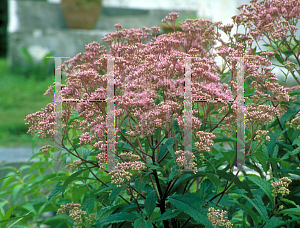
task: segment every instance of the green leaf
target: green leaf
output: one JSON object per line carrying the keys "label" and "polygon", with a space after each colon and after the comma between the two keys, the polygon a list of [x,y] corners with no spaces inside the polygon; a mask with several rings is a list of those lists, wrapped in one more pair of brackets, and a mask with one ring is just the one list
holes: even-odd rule
{"label": "green leaf", "polygon": [[292,145],[296,145],[295,144],[299,146],[300,148],[300,138],[299,138],[295,140],[294,140]]}
{"label": "green leaf", "polygon": [[265,228],[274,228],[285,224],[285,222],[281,220],[277,217],[273,217],[269,220],[268,220],[264,227]]}
{"label": "green leaf", "polygon": [[22,216],[14,217],[7,219],[2,219],[0,220],[0,224],[5,223],[16,220],[25,218],[29,217],[33,217],[35,215],[28,215],[33,212],[30,212],[32,211],[29,212],[26,214]]}
{"label": "green leaf", "polygon": [[155,191],[151,191],[153,192],[150,192],[145,201],[145,202],[144,206],[147,213],[148,217],[150,217],[154,210],[156,206],[156,200]]}
{"label": "green leaf", "polygon": [[[279,134],[274,133],[270,135],[270,140],[267,144],[267,157],[265,158],[269,159],[269,155],[271,157],[273,156],[276,143],[276,141],[279,136]],[[262,149],[264,154],[265,154],[265,149],[264,145],[266,144],[264,144]]]}
{"label": "green leaf", "polygon": [[299,90],[295,90],[290,92],[289,95],[292,96],[296,95],[300,95],[300,88]]}
{"label": "green leaf", "polygon": [[297,207],[297,204],[293,201],[283,198],[280,200],[291,204]]}
{"label": "green leaf", "polygon": [[181,135],[180,127],[176,118],[175,120],[174,118],[173,123],[174,128],[176,136],[177,139],[177,134],[179,133]]}
{"label": "green leaf", "polygon": [[256,196],[255,198],[251,200],[250,198],[244,195],[239,195],[241,196],[248,200],[255,208],[258,212],[263,220],[266,222],[269,220],[268,215],[266,208],[263,203],[262,199]]}
{"label": "green leaf", "polygon": [[129,221],[137,218],[141,216],[139,215],[133,214],[125,212],[121,212],[116,214],[111,214],[107,217],[104,219],[97,222],[96,225],[104,225],[113,223],[117,223],[127,221]]}
{"label": "green leaf", "polygon": [[277,158],[279,148],[278,145],[275,145],[275,147],[273,153],[271,155],[272,158]]}
{"label": "green leaf", "polygon": [[117,197],[122,191],[124,188],[125,187],[119,187],[121,188],[117,188],[113,189],[112,194],[111,192],[109,199],[110,197],[111,204],[115,204],[114,203]]}
{"label": "green leaf", "polygon": [[[9,219],[10,218],[13,211],[15,207],[15,205],[13,205],[13,206],[9,208],[6,212],[4,218],[3,216],[4,221],[5,219]],[[8,224],[6,223],[2,224],[1,223],[1,228],[3,226],[4,227]]]}
{"label": "green leaf", "polygon": [[224,136],[220,137],[216,138],[215,137],[214,142],[226,142],[230,141],[235,142],[237,141],[236,138]]}
{"label": "green leaf", "polygon": [[205,199],[211,194],[213,194],[213,191],[214,187],[211,181],[207,179],[205,180],[201,183],[200,188],[197,192],[199,192],[199,195],[201,199]]}
{"label": "green leaf", "polygon": [[[168,150],[172,156],[173,160],[176,161],[176,156],[173,150],[173,145],[174,144],[170,145],[166,148],[168,148]],[[173,137],[174,141],[175,141],[175,140]]]}
{"label": "green leaf", "polygon": [[285,51],[281,52],[286,56],[289,57],[289,56],[293,55],[293,52],[288,50],[289,51]]}
{"label": "green leaf", "polygon": [[295,155],[299,153],[300,151],[300,147],[298,147],[292,151],[285,154],[281,159],[282,160],[286,159],[290,156],[288,155]]}
{"label": "green leaf", "polygon": [[138,218],[140,219],[136,219],[134,223],[134,228],[153,228],[153,226],[150,220],[145,221],[143,218]]}
{"label": "green leaf", "polygon": [[[164,156],[167,152],[169,147],[170,149],[173,145],[175,141],[176,140],[172,137],[166,141],[166,143],[159,147],[159,152],[158,159],[159,163],[160,161]],[[175,159],[176,157],[174,153]]]}
{"label": "green leaf", "polygon": [[167,220],[173,218],[174,218],[179,214],[182,212],[178,210],[173,210],[172,212],[169,210],[165,212],[157,219],[154,221],[160,221]]}
{"label": "green leaf", "polygon": [[270,200],[273,206],[273,202],[274,198],[272,196],[272,191],[273,189],[270,183],[265,180],[262,179],[262,178],[255,176],[247,176],[248,179],[260,187],[260,190],[261,188],[266,195],[267,195]]}
{"label": "green leaf", "polygon": [[262,166],[263,169],[266,174],[268,170],[268,166],[267,161],[264,154],[262,153],[260,152],[262,151],[257,150],[251,155],[257,158],[259,162]]}
{"label": "green leaf", "polygon": [[62,195],[63,199],[64,198],[63,194],[68,185],[75,180],[76,180],[79,175],[88,170],[90,169],[87,168],[85,169],[80,170],[73,174],[65,180],[65,181],[61,189]]}
{"label": "green leaf", "polygon": [[279,63],[284,64],[284,61],[279,54],[275,53],[275,57]]}
{"label": "green leaf", "polygon": [[287,121],[291,120],[291,118],[295,116],[300,110],[300,106],[295,106],[291,107],[281,116],[280,121],[281,125],[284,126]]}
{"label": "green leaf", "polygon": [[88,208],[93,208],[94,207],[94,203],[96,200],[96,198],[90,198],[88,199],[87,199],[82,207],[82,210],[86,211]]}
{"label": "green leaf", "polygon": [[90,149],[83,149],[82,152],[83,158],[86,159],[87,159],[87,158],[91,151]]}
{"label": "green leaf", "polygon": [[48,199],[47,203],[48,203],[57,195],[61,192],[63,184],[62,186],[62,183],[64,182],[60,181],[59,181],[56,186],[52,191],[48,197]]}
{"label": "green leaf", "polygon": [[288,214],[299,215],[300,217],[300,207],[296,207],[298,208],[291,208],[280,211],[279,212],[279,213]]}
{"label": "green leaf", "polygon": [[198,171],[197,173],[192,175],[193,174],[186,174],[181,176],[176,182],[172,190],[175,190],[180,187],[188,181],[189,181],[197,177],[206,177],[211,180],[211,182],[215,185],[215,189],[216,188],[220,187],[221,183],[221,182],[218,177],[214,174],[202,171]]}
{"label": "green leaf", "polygon": [[276,49],[278,48],[274,45],[267,44],[263,44],[263,46],[267,47],[271,47],[273,49],[271,50]]}
{"label": "green leaf", "polygon": [[197,222],[204,225],[209,228],[213,228],[212,224],[208,219],[206,215],[202,214],[202,212],[201,208],[205,203],[205,201],[204,201],[194,194],[188,193],[184,195],[176,194],[170,197],[168,197],[168,199],[171,203],[173,205],[179,210],[189,215],[194,218]]}
{"label": "green leaf", "polygon": [[269,159],[269,156],[267,147],[264,143],[262,146],[262,151],[266,159]]}
{"label": "green leaf", "polygon": [[[250,197],[253,197],[252,193],[247,183],[243,182],[241,182],[239,178],[235,178],[234,182],[236,186],[242,189],[245,189],[248,193]],[[217,170],[217,174],[221,177],[229,181],[232,181],[235,175],[231,172],[230,172],[223,170]]]}
{"label": "green leaf", "polygon": [[174,165],[171,169],[171,171],[168,178],[167,177],[167,181],[172,181],[178,173],[178,171],[177,170],[181,168],[177,165]]}
{"label": "green leaf", "polygon": [[250,215],[253,220],[254,223],[256,227],[258,227],[259,221],[258,222],[258,217],[254,211],[250,209],[247,205],[241,204],[237,201],[235,200],[233,200],[234,203],[238,205],[245,211]]}
{"label": "green leaf", "polygon": [[18,175],[20,173],[20,169],[18,172],[12,175],[7,176],[0,179],[0,183],[1,181],[14,176]]}

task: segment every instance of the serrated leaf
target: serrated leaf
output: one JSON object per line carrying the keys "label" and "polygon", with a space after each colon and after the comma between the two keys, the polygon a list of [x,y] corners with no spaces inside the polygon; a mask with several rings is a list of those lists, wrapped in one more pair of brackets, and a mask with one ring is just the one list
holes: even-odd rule
{"label": "serrated leaf", "polygon": [[139,215],[133,214],[125,212],[121,212],[116,214],[111,214],[107,217],[104,219],[97,222],[96,225],[104,225],[109,224],[122,222],[127,221],[129,221],[137,218],[141,216]]}
{"label": "serrated leaf", "polygon": [[[273,156],[274,148],[275,150],[276,141],[279,136],[279,134],[276,134],[274,133],[270,135],[270,140],[267,144],[267,152],[268,150],[267,155],[268,153],[267,159],[269,159],[269,155],[271,157]],[[264,151],[264,145],[263,147],[263,153]]]}
{"label": "serrated leaf", "polygon": [[294,140],[292,145],[296,145],[295,144],[299,146],[300,148],[300,138],[296,138],[298,139]]}
{"label": "serrated leaf", "polygon": [[295,106],[291,107],[282,115],[280,119],[279,119],[282,126],[284,126],[287,121],[291,120],[291,118],[295,116],[299,111],[300,110],[300,106]]}
{"label": "serrated leaf", "polygon": [[248,213],[253,220],[254,223],[257,228],[258,226],[258,222],[259,224],[258,218],[255,212],[248,207],[247,205],[241,204],[237,201],[235,199],[233,202],[238,205],[245,211]]}
{"label": "serrated leaf", "polygon": [[83,149],[82,154],[83,154],[83,158],[86,159],[87,159],[87,158],[91,151],[90,149]]}
{"label": "serrated leaf", "polygon": [[167,181],[170,181],[174,179],[174,178],[178,173],[178,171],[177,170],[181,168],[177,165],[174,165],[171,169],[171,171],[168,178],[167,177]]}
{"label": "serrated leaf", "polygon": [[167,152],[169,147],[170,149],[173,145],[175,141],[176,140],[172,137],[170,138],[166,141],[166,143],[161,146],[160,145],[158,159],[159,163],[160,161],[164,156]]}
{"label": "serrated leaf", "polygon": [[268,215],[266,208],[263,203],[261,198],[257,197],[253,198],[255,199],[250,199],[250,198],[244,195],[239,195],[241,196],[248,200],[255,208],[258,212],[262,219],[266,222],[269,220]]}
{"label": "serrated leaf", "polygon": [[257,150],[253,153],[253,156],[257,158],[259,162],[262,166],[263,169],[266,174],[268,170],[268,166],[267,161],[264,154]]}
{"label": "serrated leaf", "polygon": [[273,217],[269,220],[268,220],[264,227],[265,228],[274,228],[285,224],[285,222],[281,220],[277,217]]}
{"label": "serrated leaf", "polygon": [[117,197],[122,191],[124,188],[125,187],[119,187],[121,188],[117,188],[113,189],[113,190],[109,197],[111,202],[111,204],[115,204],[114,203]]}
{"label": "serrated leaf", "polygon": [[[234,182],[237,187],[241,188],[246,190],[250,196],[251,197],[253,196],[251,191],[248,185],[248,184],[245,183],[239,180],[239,178],[235,178]],[[235,175],[231,172],[230,172],[223,170],[218,170],[217,172],[218,176],[219,176],[229,181],[233,180],[233,179]]]}
{"label": "serrated leaf", "polygon": [[174,218],[179,214],[182,212],[178,210],[173,210],[172,212],[169,210],[165,212],[157,219],[154,221],[160,221],[167,220],[173,218]]}
{"label": "serrated leaf", "polygon": [[[4,218],[3,216],[3,220],[8,219],[10,218],[13,211],[15,207],[15,205],[13,205],[13,206],[9,208],[6,212]],[[4,223],[4,228],[7,224],[8,223]]]}
{"label": "serrated leaf", "polygon": [[290,96],[299,95],[300,93],[300,89],[296,90],[294,90],[289,93]]}
{"label": "serrated leaf", "polygon": [[270,183],[265,180],[262,179],[262,178],[255,176],[247,176],[248,179],[260,187],[263,191],[268,197],[270,200],[273,206],[273,202],[274,198],[272,196],[272,191],[273,189]]}
{"label": "serrated leaf", "polygon": [[[85,169],[83,169],[78,171],[74,173],[69,177],[66,179],[61,189],[62,195],[63,199],[64,198],[63,194],[68,185],[75,180],[76,180],[79,175],[88,170],[90,169],[87,168]],[[86,177],[85,179],[87,179]]]}
{"label": "serrated leaf", "polygon": [[87,199],[82,207],[83,208],[81,209],[86,211],[89,207],[93,207],[94,203],[96,199],[94,198],[90,198],[88,199]]}
{"label": "serrated leaf", "polygon": [[175,129],[176,139],[177,137],[178,132],[180,134],[181,133],[179,124],[178,123],[177,119],[174,119],[173,121],[174,131]]}
{"label": "serrated leaf", "polygon": [[153,191],[151,192],[150,192],[145,201],[145,202],[144,206],[147,213],[148,217],[150,217],[154,210],[156,206],[156,199],[155,192]]}
{"label": "serrated leaf", "polygon": [[291,208],[280,211],[278,212],[280,213],[287,214],[300,215],[300,207],[296,208]]}
{"label": "serrated leaf", "polygon": [[289,51],[285,51],[281,52],[286,56],[289,57],[289,56],[293,55],[293,52],[288,50]]}
{"label": "serrated leaf", "polygon": [[47,203],[49,203],[54,197],[60,193],[62,188],[62,183],[64,182],[60,181],[59,181],[56,186],[52,191],[48,197],[48,199]]}
{"label": "serrated leaf", "polygon": [[279,54],[275,53],[275,57],[278,62],[282,64],[284,64],[284,61]]}
{"label": "serrated leaf", "polygon": [[291,204],[297,207],[297,204],[293,201],[283,198],[280,200]]}
{"label": "serrated leaf", "polygon": [[28,215],[33,212],[30,212],[32,211],[29,212],[26,214],[22,216],[14,217],[8,219],[4,219],[0,220],[0,224],[5,223],[12,221],[20,219],[19,220],[19,221],[24,218],[31,217],[35,216],[33,215]]}
{"label": "serrated leaf", "polygon": [[211,194],[213,194],[213,191],[214,187],[211,181],[207,179],[205,180],[201,183],[200,188],[198,191],[199,191],[199,195],[201,199],[207,199],[205,198]]}
{"label": "serrated leaf", "polygon": [[0,178],[0,183],[1,181],[14,176],[18,175],[20,173],[20,169],[18,172],[12,175],[7,176],[2,178]]}
{"label": "serrated leaf", "polygon": [[273,157],[271,158],[277,158],[279,148],[278,145],[275,145],[274,151],[273,152],[271,156]]}
{"label": "serrated leaf", "polygon": [[140,219],[136,219],[134,223],[134,228],[153,228],[153,226],[150,220],[145,221],[143,218],[138,218]]}
{"label": "serrated leaf", "polygon": [[184,195],[175,194],[167,199],[171,202],[172,206],[173,205],[179,210],[189,215],[194,218],[197,222],[204,225],[209,228],[213,228],[212,224],[208,219],[206,215],[202,214],[202,212],[201,207],[206,203],[197,196],[194,194],[188,193]]}
{"label": "serrated leaf", "polygon": [[270,47],[274,49],[276,49],[278,48],[274,45],[267,44],[263,44],[263,46]]}
{"label": "serrated leaf", "polygon": [[262,151],[266,159],[269,159],[269,156],[267,146],[264,144],[263,143],[262,150]]}
{"label": "serrated leaf", "polygon": [[300,147],[298,147],[292,151],[285,154],[281,159],[282,160],[286,159],[290,156],[288,155],[295,155],[299,153],[300,151]]}
{"label": "serrated leaf", "polygon": [[191,180],[197,177],[206,177],[211,180],[211,182],[215,185],[215,189],[216,188],[220,187],[221,183],[221,182],[218,177],[214,174],[206,172],[200,171],[199,171],[195,174],[186,174],[181,176],[176,182],[173,188],[173,190],[174,190],[179,187],[186,183],[186,182]]}

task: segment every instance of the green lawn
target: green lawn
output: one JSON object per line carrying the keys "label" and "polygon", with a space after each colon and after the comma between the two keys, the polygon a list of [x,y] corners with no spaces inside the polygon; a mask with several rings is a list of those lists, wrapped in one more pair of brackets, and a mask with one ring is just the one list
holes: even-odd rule
{"label": "green lawn", "polygon": [[[43,95],[49,86],[53,84],[53,76],[49,75],[45,81],[38,81],[32,78],[27,78],[23,75],[9,72],[6,58],[0,58],[0,83],[1,87],[0,94],[0,147],[16,147],[31,146],[33,137],[29,134],[27,134],[28,127],[25,122],[26,115],[39,111],[47,105],[47,103],[53,102],[53,97],[49,97]],[[46,145],[44,143],[51,144],[51,141],[39,139],[37,142],[37,146]]]}

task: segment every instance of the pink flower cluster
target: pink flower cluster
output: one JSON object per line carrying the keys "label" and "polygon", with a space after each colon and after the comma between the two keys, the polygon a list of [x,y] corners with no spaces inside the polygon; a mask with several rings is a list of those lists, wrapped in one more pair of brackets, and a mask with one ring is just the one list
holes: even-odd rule
{"label": "pink flower cluster", "polygon": [[197,164],[192,160],[196,157],[195,156],[192,152],[179,150],[180,151],[176,151],[175,153],[177,156],[176,162],[178,166],[182,167],[187,170],[192,170],[195,174],[197,171]]}
{"label": "pink flower cluster", "polygon": [[200,141],[201,142],[195,142],[195,146],[201,151],[203,151],[210,152],[210,148],[213,144],[213,138],[217,137],[212,133],[208,132],[198,131],[196,135],[197,136],[199,137]]}
{"label": "pink flower cluster", "polygon": [[280,194],[284,196],[284,195],[289,194],[289,190],[288,188],[289,184],[293,181],[287,177],[284,177],[282,178],[277,182],[274,182],[271,184],[273,188],[273,192],[275,196],[278,194]]}

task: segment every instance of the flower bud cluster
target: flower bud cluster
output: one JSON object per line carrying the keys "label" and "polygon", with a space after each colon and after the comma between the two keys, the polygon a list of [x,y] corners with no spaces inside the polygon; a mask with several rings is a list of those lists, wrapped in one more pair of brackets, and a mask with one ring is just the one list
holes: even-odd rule
{"label": "flower bud cluster", "polygon": [[266,136],[266,134],[270,131],[266,130],[257,130],[256,135],[254,138],[254,140],[258,140],[258,142],[262,141],[265,136],[266,138],[267,139],[265,140],[270,141],[270,136]]}
{"label": "flower bud cluster", "polygon": [[213,144],[213,138],[217,137],[212,133],[200,131],[199,130],[196,134],[196,136],[198,136],[200,140],[200,142],[195,142],[195,146],[201,151],[211,152],[210,151],[210,146],[214,145]]}
{"label": "flower bud cluster", "polygon": [[280,114],[280,110],[274,107],[266,105],[249,104],[246,108],[247,109],[246,114],[246,118],[245,122],[248,123],[248,122],[252,124],[257,123],[264,124],[272,121],[274,117],[279,116]]}
{"label": "flower bud cluster", "polygon": [[117,187],[121,187],[121,185],[126,183],[127,180],[128,182],[131,178],[132,174],[130,172],[123,170],[114,170],[109,173],[110,176],[111,174],[111,177],[112,181],[110,181],[114,184],[117,184]]}
{"label": "flower bud cluster", "polygon": [[50,145],[46,145],[42,147],[38,150],[41,152],[45,154],[47,154],[49,149],[53,146]]}
{"label": "flower bud cluster", "polygon": [[298,116],[290,121],[291,127],[292,128],[296,129],[300,129],[300,116],[298,113]]}
{"label": "flower bud cluster", "polygon": [[[191,117],[192,121],[192,129],[199,129],[199,127],[200,127],[202,123],[197,117],[196,117],[192,115],[199,112],[196,110],[192,110],[191,116],[192,118]],[[179,117],[176,118],[176,119],[178,123],[178,125],[182,128],[186,127],[185,126],[184,118],[181,116]],[[185,111],[187,110],[183,110],[184,115],[185,113]],[[177,116],[177,114],[173,115],[176,116]]]}
{"label": "flower bud cluster", "polygon": [[212,224],[214,227],[221,226],[225,226],[227,228],[231,228],[233,225],[228,219],[227,215],[226,217],[227,211],[220,211],[219,209],[215,209],[212,207],[210,207],[208,211],[211,212],[207,214],[208,218],[212,223]]}
{"label": "flower bud cluster", "polygon": [[[117,186],[121,186],[121,184],[125,184],[126,181],[130,181],[132,174],[130,171],[134,171],[136,172],[141,170],[146,169],[146,168],[145,164],[141,161],[137,161],[138,158],[139,160],[139,155],[132,154],[132,152],[125,152],[127,153],[122,153],[118,155],[121,159],[125,161],[126,162],[121,162],[119,163],[117,159],[115,160],[117,164],[113,167],[113,170],[108,174],[111,175],[112,180],[112,184],[113,183],[117,184]],[[102,162],[104,159],[104,157],[102,157],[98,155]]]}
{"label": "flower bud cluster", "polygon": [[[90,214],[88,218],[86,215],[87,215],[87,212],[80,209],[78,209],[82,206],[79,204],[74,204],[73,202],[65,205],[61,205],[60,207],[62,208],[58,209],[57,214],[66,214],[66,215],[71,217],[74,221],[74,225],[79,225],[77,224],[83,223],[83,220],[88,223],[90,223],[95,219],[93,218],[95,214]],[[82,226],[76,226],[76,228],[82,228]]]}
{"label": "flower bud cluster", "polygon": [[133,152],[125,152],[127,153],[123,153],[119,154],[119,158],[120,157],[125,161],[129,161],[133,162],[139,159],[139,156],[134,154],[131,153]]}
{"label": "flower bud cluster", "polygon": [[192,160],[196,157],[195,156],[192,152],[179,150],[180,151],[176,151],[175,153],[177,156],[176,162],[178,166],[183,167],[185,169],[191,170],[195,173],[197,172],[197,168],[196,166],[197,164]]}
{"label": "flower bud cluster", "polygon": [[105,152],[101,152],[103,153],[99,153],[96,157],[97,160],[98,158],[99,169],[105,169],[106,166],[105,165],[107,161],[107,153]]}
{"label": "flower bud cluster", "polygon": [[81,135],[79,144],[82,145],[83,144],[87,144],[91,142],[90,135],[89,137],[89,132],[85,132],[85,133]]}
{"label": "flower bud cluster", "polygon": [[274,182],[271,184],[273,188],[273,192],[272,190],[274,196],[279,195],[277,194],[281,194],[283,196],[289,194],[289,190],[288,188],[289,184],[293,181],[287,177],[285,177],[281,178],[278,182]]}

